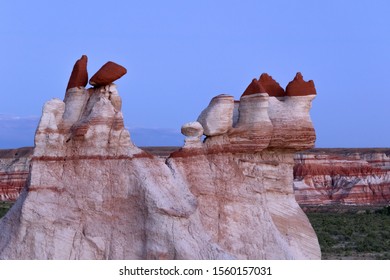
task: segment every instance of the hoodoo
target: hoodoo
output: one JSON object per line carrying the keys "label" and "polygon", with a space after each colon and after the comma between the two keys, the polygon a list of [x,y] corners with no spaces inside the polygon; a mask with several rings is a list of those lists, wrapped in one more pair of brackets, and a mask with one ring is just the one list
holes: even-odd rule
{"label": "hoodoo", "polygon": [[[187,143],[164,161],[136,147],[130,139],[130,134],[124,126],[120,95],[104,69],[101,79],[91,79],[95,88],[87,89],[80,83],[70,83],[64,100],[52,99],[44,105],[42,116],[35,135],[35,146],[30,165],[28,182],[14,206],[0,222],[0,259],[319,259],[321,255],[317,237],[306,216],[295,200],[293,190],[293,178],[294,152],[313,147],[315,134],[310,120],[309,111],[314,96],[292,96],[276,97],[267,93],[268,87],[263,85],[264,92],[243,95],[240,102],[235,102],[232,96],[222,95],[215,97],[196,122],[187,123],[181,128]],[[202,133],[206,136],[204,142],[199,141]]]}

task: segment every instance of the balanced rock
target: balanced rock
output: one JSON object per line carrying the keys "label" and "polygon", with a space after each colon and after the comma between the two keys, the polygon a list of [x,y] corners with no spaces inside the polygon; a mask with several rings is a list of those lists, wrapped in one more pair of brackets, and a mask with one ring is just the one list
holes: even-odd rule
{"label": "balanced rock", "polygon": [[201,124],[204,130],[204,134],[207,136],[211,136],[220,135],[225,133],[232,127],[233,117],[234,104],[234,100],[233,96],[222,94],[213,98],[210,102],[207,108],[203,110],[199,116],[197,121]]}
{"label": "balanced rock", "polygon": [[184,124],[181,128],[181,133],[186,136],[189,137],[201,137],[203,134],[203,129],[202,125],[198,122],[191,122]]}
{"label": "balanced rock", "polygon": [[100,68],[92,77],[89,82],[91,85],[96,87],[109,85],[110,84],[116,80],[120,78],[127,73],[127,69],[122,66],[114,62],[109,61]]}
{"label": "balanced rock", "polygon": [[259,79],[259,83],[262,85],[265,90],[266,94],[267,92],[269,96],[280,97],[281,97],[285,96],[285,92],[283,88],[269,75],[267,73],[263,73],[260,77]]}
{"label": "balanced rock", "polygon": [[303,79],[302,73],[298,72],[292,81],[287,85],[286,90],[286,95],[289,96],[301,96],[312,95],[316,95],[316,91],[313,80],[305,81]]}
{"label": "balanced rock", "polygon": [[185,140],[185,147],[194,146],[200,146],[201,142],[201,135],[202,137],[204,131],[202,125],[198,122],[191,122],[184,124],[181,128],[181,133],[186,136],[187,136]]}
{"label": "balanced rock", "polygon": [[76,62],[74,66],[70,77],[68,83],[66,91],[67,90],[76,87],[84,87],[86,86],[88,82],[87,61],[88,60],[86,55],[82,55],[82,57],[78,60]]}
{"label": "balanced rock", "polygon": [[248,86],[242,95],[243,96],[260,93],[266,93],[266,91],[262,84],[256,79],[253,79],[251,83]]}

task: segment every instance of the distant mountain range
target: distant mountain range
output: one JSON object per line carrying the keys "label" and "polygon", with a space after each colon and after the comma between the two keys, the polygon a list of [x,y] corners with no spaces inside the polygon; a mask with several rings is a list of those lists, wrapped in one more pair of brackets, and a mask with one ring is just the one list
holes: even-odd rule
{"label": "distant mountain range", "polygon": [[[24,117],[10,115],[0,114],[0,149],[4,149],[15,148],[34,145],[34,136],[39,120],[39,116],[22,116]],[[138,146],[182,146],[184,142],[184,137],[180,132],[180,130],[159,128],[128,128],[133,142]]]}
{"label": "distant mountain range", "polygon": [[184,137],[179,131],[172,129],[161,129],[155,128],[157,129],[145,128],[128,128],[132,140],[135,145],[140,146],[182,146],[184,143]]}

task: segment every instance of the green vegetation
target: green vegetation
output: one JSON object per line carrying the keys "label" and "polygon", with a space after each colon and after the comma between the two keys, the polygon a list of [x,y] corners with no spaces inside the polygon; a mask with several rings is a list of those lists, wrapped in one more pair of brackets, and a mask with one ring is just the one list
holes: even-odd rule
{"label": "green vegetation", "polygon": [[[306,213],[318,237],[322,253],[322,259],[385,259],[390,260],[390,206],[379,210],[367,210],[363,213],[344,213],[324,212]],[[12,202],[0,202],[0,219],[7,212],[12,205]]]}
{"label": "green vegetation", "polygon": [[372,211],[367,210],[363,213],[331,213],[327,212],[313,213],[307,213],[309,219],[318,236],[323,259],[390,259],[390,206],[380,210]]}
{"label": "green vegetation", "polygon": [[6,214],[9,209],[13,204],[12,202],[8,202],[0,201],[0,218],[1,218]]}

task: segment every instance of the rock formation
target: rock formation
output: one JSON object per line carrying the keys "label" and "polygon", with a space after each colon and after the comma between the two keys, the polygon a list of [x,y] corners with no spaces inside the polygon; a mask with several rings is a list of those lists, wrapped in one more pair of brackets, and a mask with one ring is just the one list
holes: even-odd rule
{"label": "rock formation", "polygon": [[286,90],[286,95],[289,96],[299,96],[314,95],[316,94],[316,90],[314,84],[315,83],[311,80],[307,81],[307,82],[303,80],[303,75],[299,72],[298,72],[293,80],[287,85]]}
{"label": "rock formation", "polygon": [[[297,152],[294,156],[294,194],[299,205],[304,208],[329,210],[348,209],[352,207],[380,207],[388,205],[390,201],[390,149],[380,149],[376,148],[358,149],[348,148],[350,149],[312,149],[302,152]],[[28,178],[30,161],[33,151],[32,147],[7,150],[0,150],[0,201],[15,201],[18,197]],[[183,125],[182,133],[187,136],[185,145],[201,145],[200,138],[203,129],[194,122]],[[165,161],[171,153],[179,149],[179,147],[142,147],[142,149],[159,157]]]}
{"label": "rock formation", "polygon": [[191,122],[183,125],[181,129],[181,133],[186,136],[187,136],[185,140],[185,147],[201,147],[201,138],[204,132],[204,130],[202,126],[199,122]]}
{"label": "rock formation", "polygon": [[[390,149],[355,149],[312,149],[302,152],[297,152],[294,156],[294,193],[298,204],[302,207],[320,208],[324,206],[339,206],[343,207],[356,206],[368,206],[379,207],[389,205],[390,199]],[[30,161],[33,150],[32,146],[18,149],[0,150],[0,201],[14,201],[19,197],[20,193],[28,178]],[[199,144],[202,129],[195,122],[183,125],[182,133],[187,136],[186,142]],[[140,147],[144,150],[165,160],[169,157],[171,153],[179,149],[179,147]],[[360,185],[361,181],[365,185]]]}
{"label": "rock formation", "polygon": [[260,76],[259,81],[258,81],[269,95],[270,96],[279,97],[283,97],[286,95],[284,89],[270,76],[266,73],[264,73]]}
{"label": "rock formation", "polygon": [[127,73],[127,69],[122,66],[114,62],[109,61],[100,68],[92,77],[89,82],[91,85],[97,87],[109,85]]}
{"label": "rock formation", "polygon": [[198,118],[198,122],[202,125],[204,130],[204,134],[208,136],[214,136],[223,134],[227,132],[232,126],[233,118],[234,100],[233,96],[222,94],[213,98],[207,108],[204,110],[202,112]]}
{"label": "rock formation", "polygon": [[327,206],[387,206],[390,202],[390,149],[316,149],[311,151],[297,153],[295,156],[296,163],[294,167],[294,187],[296,198],[299,203],[302,207],[319,208],[323,208]]}
{"label": "rock formation", "polygon": [[253,79],[249,86],[246,89],[242,95],[243,96],[259,93],[266,93],[266,91],[262,84],[256,79]]}
{"label": "rock formation", "polygon": [[67,91],[71,88],[78,87],[84,87],[86,86],[88,82],[87,61],[88,60],[86,55],[83,55],[80,59],[76,61],[67,86]]}
{"label": "rock formation", "polygon": [[[287,141],[272,142],[279,129],[286,131],[285,126],[275,125],[276,119],[269,116],[275,101],[265,93],[243,96],[238,107],[239,114],[237,124],[233,127],[234,102],[230,96],[217,97],[201,115],[199,121],[184,125],[182,130],[190,141],[164,161],[138,148],[131,142],[129,133],[124,127],[122,114],[118,105],[120,98],[114,84],[91,88],[72,88],[67,91],[64,101],[53,99],[45,104],[35,138],[35,145],[28,182],[14,206],[0,222],[0,259],[317,259],[321,257],[317,238],[307,218],[295,200],[293,192],[293,157],[295,151],[305,149],[312,144],[313,134],[306,140],[294,133]],[[292,110],[296,114],[294,128],[298,130],[308,125],[308,111],[300,112]],[[203,128],[206,137],[204,143],[198,141]],[[207,132],[202,123],[206,123],[211,132]],[[298,101],[310,103],[311,98]],[[311,107],[302,105],[293,109]]]}

